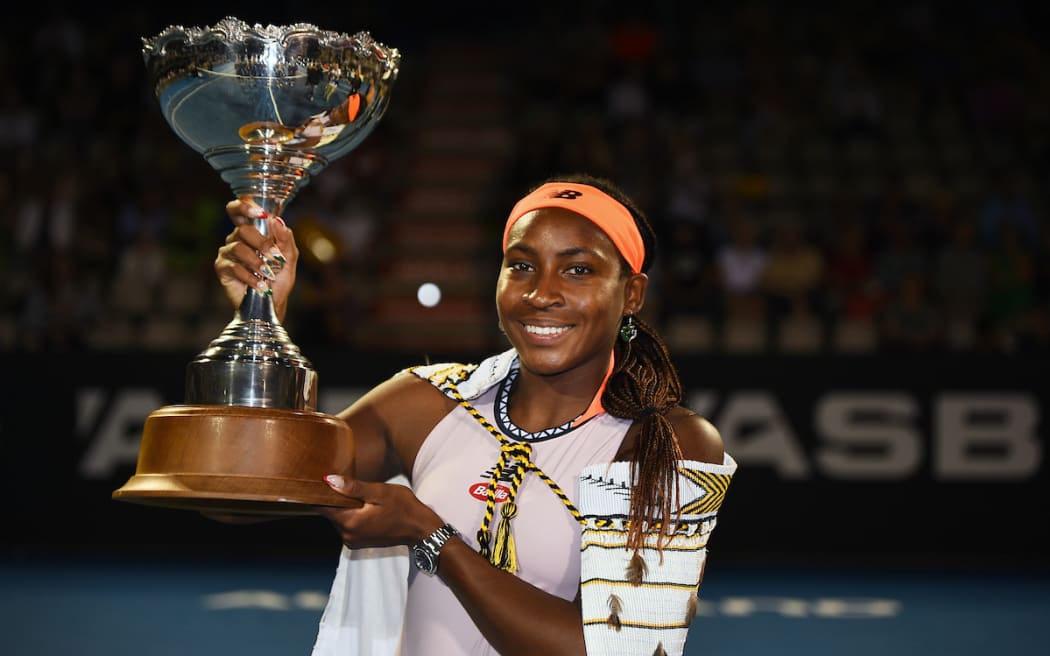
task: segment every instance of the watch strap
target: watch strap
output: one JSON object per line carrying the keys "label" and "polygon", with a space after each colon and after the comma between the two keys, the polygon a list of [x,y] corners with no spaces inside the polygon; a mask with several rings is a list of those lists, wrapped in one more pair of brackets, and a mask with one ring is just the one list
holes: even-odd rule
{"label": "watch strap", "polygon": [[423,541],[432,546],[435,553],[439,551],[449,539],[460,534],[458,530],[450,524],[447,523],[437,529],[426,538]]}
{"label": "watch strap", "polygon": [[[434,531],[425,538],[412,547],[414,551],[426,551],[430,556],[429,560],[433,563],[433,567],[427,573],[432,574],[436,572],[440,552],[449,539],[460,534],[458,530],[450,524],[446,523]],[[421,564],[417,560],[417,566]]]}

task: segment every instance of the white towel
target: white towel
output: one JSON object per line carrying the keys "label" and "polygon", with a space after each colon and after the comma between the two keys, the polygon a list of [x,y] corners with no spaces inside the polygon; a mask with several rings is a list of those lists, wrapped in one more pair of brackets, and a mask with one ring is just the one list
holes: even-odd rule
{"label": "white towel", "polygon": [[[341,551],[329,598],[320,621],[312,656],[392,656],[396,654],[403,623],[409,565],[408,548],[403,546],[350,549],[344,546]],[[407,479],[399,477],[387,482],[407,485]]]}

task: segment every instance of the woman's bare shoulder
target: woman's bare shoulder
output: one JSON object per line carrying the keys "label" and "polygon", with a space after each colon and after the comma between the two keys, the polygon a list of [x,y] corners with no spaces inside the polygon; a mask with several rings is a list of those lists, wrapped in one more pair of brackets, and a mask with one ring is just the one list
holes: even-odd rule
{"label": "woman's bare shoulder", "polygon": [[[667,417],[675,433],[684,459],[719,464],[723,464],[724,445],[719,432],[712,423],[702,416],[687,408],[679,406],[668,412]],[[640,434],[641,422],[635,422],[628,431],[615,459],[621,461],[632,460],[636,457],[637,444]]]}
{"label": "woman's bare shoulder", "polygon": [[684,459],[717,464],[722,464],[724,456],[724,443],[718,430],[708,419],[687,408],[680,406],[669,413],[668,418],[674,428],[682,454]]}

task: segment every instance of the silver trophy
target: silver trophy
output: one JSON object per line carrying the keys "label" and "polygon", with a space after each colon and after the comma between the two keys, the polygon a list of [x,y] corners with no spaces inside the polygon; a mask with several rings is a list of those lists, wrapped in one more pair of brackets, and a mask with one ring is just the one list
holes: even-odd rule
{"label": "silver trophy", "polygon": [[[236,197],[253,201],[272,216],[281,214],[297,192],[334,160],[350,152],[370,134],[386,110],[400,64],[400,53],[374,40],[366,31],[351,35],[321,30],[312,25],[260,26],[229,17],[208,28],[171,26],[152,38],[143,38],[143,54],[148,75],[163,115],[179,138],[203,156],[229,185]],[[347,500],[331,491],[321,477],[353,465],[353,440],[345,421],[316,411],[317,374],[276,317],[271,295],[249,287],[232,321],[186,368],[186,404],[162,407],[146,419],[135,476],[113,494],[113,499],[178,508],[238,513],[307,514],[311,505],[347,505]],[[256,220],[255,227],[267,234],[266,220]],[[275,271],[284,264],[263,256]]]}

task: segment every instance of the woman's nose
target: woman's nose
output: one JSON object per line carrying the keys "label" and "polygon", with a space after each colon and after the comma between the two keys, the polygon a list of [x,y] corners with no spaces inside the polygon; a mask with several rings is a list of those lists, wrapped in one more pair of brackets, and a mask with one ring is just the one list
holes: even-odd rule
{"label": "woman's nose", "polygon": [[536,307],[547,307],[558,304],[562,301],[562,296],[559,283],[556,276],[546,275],[539,275],[534,279],[534,283],[529,290],[525,292],[524,297],[525,301]]}

